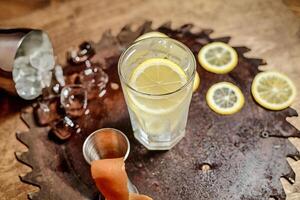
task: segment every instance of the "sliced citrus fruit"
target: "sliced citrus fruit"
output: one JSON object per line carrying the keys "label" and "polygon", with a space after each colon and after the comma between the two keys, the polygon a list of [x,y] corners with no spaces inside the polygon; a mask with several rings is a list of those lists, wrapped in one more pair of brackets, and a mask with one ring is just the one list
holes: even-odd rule
{"label": "sliced citrus fruit", "polygon": [[130,80],[130,84],[137,90],[141,92],[153,95],[157,95],[162,94],[173,92],[183,86],[187,81],[187,77],[185,73],[182,68],[175,63],[167,59],[157,58],[153,58],[145,61],[138,66],[134,71],[131,76]]}
{"label": "sliced citrus fruit", "polygon": [[138,37],[135,41],[137,41],[148,38],[155,37],[169,37],[165,34],[160,32],[154,31],[153,32],[149,32],[142,35]]}
{"label": "sliced citrus fruit", "polygon": [[238,61],[238,57],[237,53],[232,47],[225,43],[221,42],[213,42],[202,47],[198,54],[198,60],[202,67],[206,69],[208,71],[219,74],[224,74],[230,72],[237,65]]}
{"label": "sliced citrus fruit", "polygon": [[264,107],[268,109],[275,110],[281,110],[290,106],[295,98],[296,94],[296,88],[291,80],[285,75],[278,72],[272,71],[262,72],[257,74],[254,79],[252,85],[251,89],[253,96],[257,103]]}
{"label": "sliced citrus fruit", "polygon": [[227,115],[235,113],[240,110],[243,106],[244,104],[244,97],[241,91],[238,87],[231,83],[227,82],[219,82],[221,83],[217,83],[210,87],[206,95],[206,99],[207,103],[211,109],[217,113],[225,115]]}
{"label": "sliced citrus fruit", "polygon": [[195,75],[193,87],[193,92],[195,92],[198,88],[200,84],[200,77],[197,71],[195,74]]}
{"label": "sliced citrus fruit", "polygon": [[[145,61],[135,68],[130,78],[129,83],[137,92],[128,91],[128,93],[132,102],[132,106],[149,113],[162,114],[174,109],[175,107],[185,99],[186,94],[188,94],[188,90],[184,90],[175,94],[173,92],[178,90],[187,83],[187,76],[182,68],[175,63],[167,59],[157,58],[153,58]],[[173,94],[169,97],[163,97],[160,95],[165,95],[168,94]],[[143,95],[146,94],[147,96]]]}

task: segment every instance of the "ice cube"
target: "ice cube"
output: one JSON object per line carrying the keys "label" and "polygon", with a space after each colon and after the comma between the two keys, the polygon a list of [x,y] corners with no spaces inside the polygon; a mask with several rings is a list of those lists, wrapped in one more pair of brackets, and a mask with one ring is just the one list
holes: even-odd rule
{"label": "ice cube", "polygon": [[65,140],[71,137],[72,134],[76,132],[75,125],[73,121],[69,118],[66,115],[64,118],[60,120],[52,126],[52,131],[59,139],[64,140]]}
{"label": "ice cube", "polygon": [[32,82],[39,81],[38,78],[39,77],[35,74],[32,74],[28,75],[24,75],[22,79]]}
{"label": "ice cube", "polygon": [[88,99],[92,99],[98,97],[100,93],[104,90],[108,81],[108,76],[101,68],[97,67],[92,67],[94,68],[88,68],[81,73],[79,77],[80,77],[80,81],[85,88],[86,88],[88,95]]}
{"label": "ice cube", "polygon": [[15,86],[17,91],[18,95],[24,99],[29,100],[33,99],[39,96],[41,93],[42,88],[40,82],[38,81],[31,82],[31,81],[24,79],[19,79],[21,80],[17,81]]}
{"label": "ice cube", "polygon": [[87,68],[89,69],[84,70],[84,75],[86,76],[93,75],[93,69]]}
{"label": "ice cube", "polygon": [[55,68],[55,77],[58,82],[61,86],[65,86],[65,82],[63,74],[63,70],[61,66],[60,65],[56,65]]}
{"label": "ice cube", "polygon": [[44,71],[51,70],[54,68],[55,62],[53,54],[51,51],[47,51],[37,50],[29,56],[29,59],[30,63],[32,66],[40,71]]}
{"label": "ice cube", "polygon": [[88,42],[82,42],[84,43],[80,44],[78,52],[77,50],[72,50],[68,52],[68,56],[67,57],[68,62],[72,64],[80,64],[84,62],[88,61],[89,58],[95,54],[95,50],[93,49],[91,44]]}
{"label": "ice cube", "polygon": [[87,106],[87,94],[86,89],[79,85],[69,85],[71,86],[66,86],[62,89],[61,94],[61,103],[63,106],[68,116],[73,117],[78,117],[83,115]]}
{"label": "ice cube", "polygon": [[39,125],[47,125],[52,122],[58,119],[59,119],[58,108],[58,98],[56,97],[51,97],[53,98],[48,98],[38,101],[38,105],[35,110],[35,116],[37,121]]}
{"label": "ice cube", "polygon": [[42,88],[49,87],[51,83],[52,77],[52,71],[38,71],[37,74],[37,81],[38,79],[41,83]]}
{"label": "ice cube", "polygon": [[12,74],[13,72],[13,79],[16,83],[17,82],[24,79],[24,77],[27,77],[28,81],[29,79],[33,82],[35,81],[32,79],[35,79],[36,73],[36,69],[33,68],[28,65],[24,66],[26,65],[23,66],[19,68],[14,68]]}
{"label": "ice cube", "polygon": [[16,58],[13,65],[14,68],[18,68],[27,67],[29,64],[29,57],[25,56],[20,56]]}

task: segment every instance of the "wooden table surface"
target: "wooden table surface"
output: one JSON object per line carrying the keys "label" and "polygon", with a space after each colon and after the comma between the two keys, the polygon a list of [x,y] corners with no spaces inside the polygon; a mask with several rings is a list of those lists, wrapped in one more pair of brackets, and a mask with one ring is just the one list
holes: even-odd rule
{"label": "wooden table surface", "polygon": [[[64,63],[65,54],[69,47],[76,46],[84,40],[99,40],[104,30],[111,29],[113,33],[117,33],[125,24],[132,23],[134,28],[146,20],[152,20],[155,27],[167,21],[172,21],[174,27],[187,23],[194,23],[196,28],[210,28],[215,30],[213,36],[232,36],[231,45],[236,46],[244,45],[252,49],[247,56],[263,58],[269,63],[261,69],[275,69],[285,73],[294,81],[299,91],[300,87],[300,12],[300,1],[294,0],[233,0],[229,1],[217,0],[208,1],[204,0],[192,0],[188,1],[174,0],[165,1],[161,0],[146,1],[138,0],[87,0],[83,1],[77,0],[33,0],[29,1],[15,0],[13,1],[0,1],[0,27],[24,27],[39,28],[48,32],[52,40],[59,63]],[[32,169],[21,164],[15,159],[14,152],[27,151],[26,147],[17,141],[15,137],[15,131],[26,131],[26,127],[19,118],[19,110],[22,106],[16,98],[9,97],[4,92],[0,92],[0,149],[2,153],[0,163],[0,200],[27,199],[27,193],[37,191],[38,188],[21,183],[18,176],[28,172]],[[300,118],[287,119],[300,130]],[[300,95],[299,95],[292,107],[300,112]],[[296,188],[284,183],[286,192],[295,192]],[[294,144],[300,149],[300,139],[290,139]]]}

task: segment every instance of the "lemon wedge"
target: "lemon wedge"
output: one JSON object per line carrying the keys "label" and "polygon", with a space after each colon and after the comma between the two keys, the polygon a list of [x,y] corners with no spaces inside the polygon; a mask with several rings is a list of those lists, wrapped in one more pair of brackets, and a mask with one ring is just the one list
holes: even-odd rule
{"label": "lemon wedge", "polygon": [[238,87],[231,83],[227,82],[219,82],[221,83],[217,83],[210,87],[206,95],[206,100],[209,107],[214,111],[219,114],[226,115],[232,114],[237,112],[243,107],[244,103],[244,97],[241,91]]}
{"label": "lemon wedge", "polygon": [[195,74],[195,75],[193,87],[193,92],[195,92],[198,88],[200,84],[200,77],[197,71]]}
{"label": "lemon wedge", "polygon": [[266,72],[262,72],[257,74],[254,79],[252,85],[251,90],[254,98],[257,103],[266,108],[272,110],[281,110],[286,108],[291,105],[291,104],[295,98],[296,94],[296,88],[292,81],[285,75],[278,72],[272,71],[268,71]]}
{"label": "lemon wedge", "polygon": [[149,32],[142,35],[138,37],[135,41],[137,41],[148,38],[155,37],[169,37],[165,34],[160,32],[154,31],[153,32]]}
{"label": "lemon wedge", "polygon": [[238,55],[237,53],[232,47],[225,43],[221,42],[213,42],[208,44],[201,48],[198,54],[198,60],[202,67],[208,71],[211,72],[218,74],[224,74],[229,72],[235,68],[238,62]]}

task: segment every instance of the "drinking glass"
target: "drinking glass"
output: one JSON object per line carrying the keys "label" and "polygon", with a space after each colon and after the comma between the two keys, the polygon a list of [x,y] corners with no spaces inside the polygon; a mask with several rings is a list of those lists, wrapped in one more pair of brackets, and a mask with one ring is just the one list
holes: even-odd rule
{"label": "drinking glass", "polygon": [[[184,137],[185,131],[192,94],[192,89],[196,68],[196,63],[193,53],[185,45],[180,42],[170,38],[147,38],[133,43],[121,56],[118,65],[118,71],[123,91],[129,112],[131,122],[135,138],[149,150],[166,150],[170,149]],[[165,93],[148,93],[137,89],[132,83],[132,76],[140,65],[150,59],[166,59],[170,61],[180,68],[179,70],[185,74],[186,80],[185,84],[174,91]],[[162,75],[160,78],[163,79]]]}

